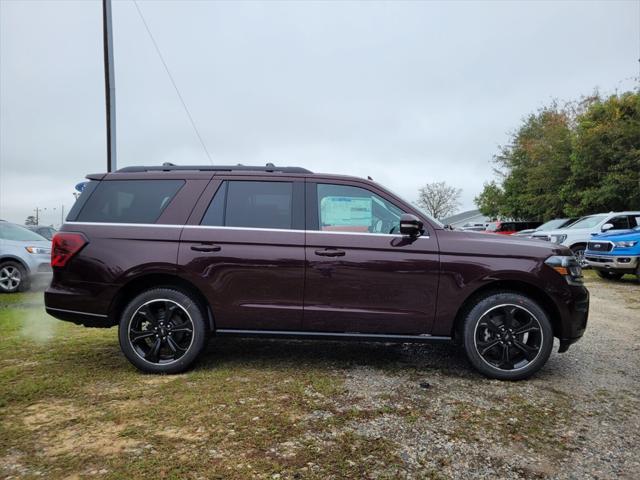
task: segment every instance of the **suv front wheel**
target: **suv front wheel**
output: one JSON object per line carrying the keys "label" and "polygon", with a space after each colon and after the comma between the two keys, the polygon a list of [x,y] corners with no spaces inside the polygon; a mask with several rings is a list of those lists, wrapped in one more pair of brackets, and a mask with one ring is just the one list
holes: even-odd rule
{"label": "suv front wheel", "polygon": [[129,361],[140,370],[152,373],[179,373],[189,368],[199,355],[206,343],[206,326],[202,310],[195,299],[186,293],[169,288],[156,288],[142,293],[135,297],[123,311],[119,325],[119,338],[121,349]]}
{"label": "suv front wheel", "polygon": [[551,325],[547,314],[537,303],[527,296],[513,292],[495,292],[485,296],[467,312],[464,324],[463,335],[464,345],[467,356],[475,368],[488,377],[503,380],[518,380],[530,377],[544,365],[549,357],[553,346],[553,334]]}

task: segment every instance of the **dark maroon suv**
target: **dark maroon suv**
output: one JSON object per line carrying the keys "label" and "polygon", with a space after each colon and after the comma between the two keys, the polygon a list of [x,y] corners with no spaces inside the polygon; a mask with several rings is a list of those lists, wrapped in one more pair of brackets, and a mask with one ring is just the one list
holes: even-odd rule
{"label": "dark maroon suv", "polygon": [[129,167],[110,174],[88,175],[89,181],[54,240],[52,253],[53,279],[44,296],[48,314],[89,327],[119,327],[119,342],[126,357],[139,369],[150,372],[176,373],[187,369],[201,353],[209,336],[227,335],[396,342],[454,341],[463,346],[471,363],[483,374],[498,379],[521,379],[529,376],[545,365],[557,336],[561,353],[584,334],[588,313],[588,293],[582,282],[581,268],[568,248],[551,243],[451,230],[373,181],[343,176],[316,174],[301,168],[265,166],[197,167]]}

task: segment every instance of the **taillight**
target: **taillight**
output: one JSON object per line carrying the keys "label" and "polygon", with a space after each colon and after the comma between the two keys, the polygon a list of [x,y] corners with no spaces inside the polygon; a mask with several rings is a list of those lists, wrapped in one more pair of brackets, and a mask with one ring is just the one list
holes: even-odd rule
{"label": "taillight", "polygon": [[57,232],[52,239],[51,264],[52,267],[64,267],[69,261],[74,256],[88,243],[84,235],[77,233]]}

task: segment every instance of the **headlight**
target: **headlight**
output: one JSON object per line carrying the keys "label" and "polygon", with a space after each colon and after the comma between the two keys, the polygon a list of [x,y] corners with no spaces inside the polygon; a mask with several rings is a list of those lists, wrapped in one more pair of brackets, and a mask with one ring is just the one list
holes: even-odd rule
{"label": "headlight", "polygon": [[570,285],[583,285],[583,280],[582,269],[577,259],[573,256],[550,256],[544,263],[552,268],[558,273],[563,276]]}
{"label": "headlight", "polygon": [[561,244],[567,237],[567,235],[565,234],[561,234],[557,235],[550,235],[550,241],[557,244]]}
{"label": "headlight", "polygon": [[627,248],[635,246],[638,242],[636,241],[621,241],[617,242],[614,242],[615,247],[622,248]]}
{"label": "headlight", "polygon": [[48,254],[52,253],[50,248],[46,248],[29,246],[24,248],[30,253],[33,254]]}

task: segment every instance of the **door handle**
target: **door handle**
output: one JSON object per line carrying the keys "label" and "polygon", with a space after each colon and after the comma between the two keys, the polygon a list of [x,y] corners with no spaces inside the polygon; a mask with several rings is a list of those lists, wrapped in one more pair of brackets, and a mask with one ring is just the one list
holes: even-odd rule
{"label": "door handle", "polygon": [[221,250],[221,246],[217,245],[209,244],[202,244],[198,245],[193,245],[189,248],[194,251],[203,252],[216,252]]}
{"label": "door handle", "polygon": [[315,250],[315,254],[319,256],[335,257],[344,256],[346,252],[343,250],[336,249],[332,248],[325,248],[327,249]]}

